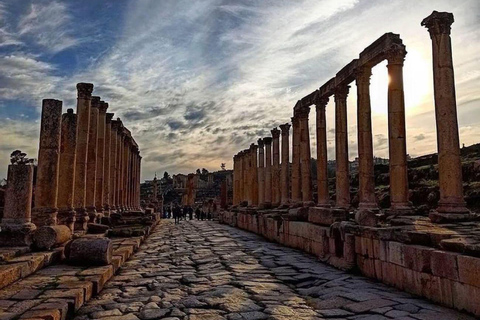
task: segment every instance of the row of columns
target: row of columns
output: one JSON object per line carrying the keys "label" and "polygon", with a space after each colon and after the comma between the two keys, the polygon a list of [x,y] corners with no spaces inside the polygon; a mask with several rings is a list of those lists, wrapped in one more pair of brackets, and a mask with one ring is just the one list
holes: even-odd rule
{"label": "row of columns", "polygon": [[[312,206],[313,195],[311,180],[309,118],[310,107],[298,103],[295,107],[292,119],[293,137],[291,174],[289,164],[289,124],[280,125],[282,140],[282,161],[280,166],[279,145],[280,130],[276,128],[271,131],[272,136],[258,140],[258,168],[256,159],[257,151],[252,147],[237,154],[234,158],[234,205],[246,201],[249,205],[274,206],[292,203]],[[468,214],[463,197],[461,166],[452,59],[451,54],[450,26],[453,21],[453,14],[435,12],[421,23],[428,28],[432,39],[433,49],[434,84],[439,160],[439,168],[440,200],[437,214],[432,219],[437,220],[452,218],[451,214]],[[402,213],[411,213],[412,206],[408,199],[408,183],[403,76],[403,65],[406,54],[405,46],[399,43],[388,46],[383,53],[386,60],[389,78],[388,91],[388,116],[391,210]],[[359,170],[359,212],[375,213],[378,208],[375,191],[370,91],[371,65],[365,64],[356,68],[354,75],[357,91],[357,123]],[[350,189],[347,121],[347,98],[349,91],[349,84],[339,83],[334,90],[335,114],[336,196],[335,208],[346,209],[350,208]],[[327,208],[331,205],[328,187],[327,158],[326,107],[329,98],[318,95],[312,100],[316,107],[317,161],[317,206]],[[252,166],[258,170],[255,175],[252,170]]]}
{"label": "row of columns", "polygon": [[106,113],[109,105],[96,96],[92,96],[93,85],[88,83],[78,83],[77,88],[77,114],[70,108],[62,116],[62,101],[50,99],[43,100],[37,178],[35,190],[35,201],[32,222],[37,226],[61,224],[67,225],[73,230],[85,231],[89,222],[99,222],[102,216],[107,216],[113,211],[140,210],[140,178],[141,158],[138,147],[131,134],[119,118],[113,120],[113,113]]}

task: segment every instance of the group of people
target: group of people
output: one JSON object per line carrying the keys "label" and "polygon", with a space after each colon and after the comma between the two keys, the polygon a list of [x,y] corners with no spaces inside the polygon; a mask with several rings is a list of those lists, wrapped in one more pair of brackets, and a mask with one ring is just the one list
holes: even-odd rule
{"label": "group of people", "polygon": [[175,224],[178,224],[182,220],[186,221],[188,216],[188,220],[193,220],[195,215],[196,220],[212,220],[213,216],[211,210],[203,210],[202,206],[197,206],[195,210],[190,206],[183,206],[183,208],[177,204],[172,205],[174,206],[165,206],[163,213],[163,218],[168,219],[172,218],[175,219]]}

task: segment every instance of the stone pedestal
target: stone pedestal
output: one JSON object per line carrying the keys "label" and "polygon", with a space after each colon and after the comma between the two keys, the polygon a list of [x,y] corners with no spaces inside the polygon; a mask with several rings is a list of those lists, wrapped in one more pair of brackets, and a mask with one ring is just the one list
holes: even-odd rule
{"label": "stone pedestal", "polygon": [[85,83],[79,83],[77,86],[77,123],[76,146],[75,174],[74,201],[74,206],[76,214],[75,230],[87,231],[88,215],[85,207],[86,195],[87,160],[88,138],[90,123],[91,96],[93,89],[93,84]]}
{"label": "stone pedestal", "polygon": [[272,177],[272,206],[277,207],[280,205],[281,201],[280,175],[280,130],[275,128],[271,130],[273,140],[272,142],[273,150],[273,154]]}
{"label": "stone pedestal", "polygon": [[286,206],[289,202],[290,181],[289,158],[289,132],[291,125],[287,123],[280,126],[282,139],[281,157],[282,161],[281,166],[281,176],[280,180],[281,192],[281,204]]}
{"label": "stone pedestal", "polygon": [[67,112],[63,114],[62,119],[61,136],[60,155],[59,178],[59,182],[57,202],[58,209],[57,222],[60,225],[66,225],[74,232],[74,224],[76,220],[76,214],[73,205],[74,196],[75,174],[76,142],[77,120],[77,116],[73,113],[73,109],[68,109]]}
{"label": "stone pedestal", "polygon": [[349,86],[340,86],[335,89],[335,142],[336,164],[336,202],[335,206],[338,208],[348,209],[350,206],[350,188],[349,165],[348,142],[347,119],[347,97],[349,90]]}
{"label": "stone pedestal", "polygon": [[98,131],[99,117],[100,97],[95,96],[91,99],[90,122],[88,141],[87,171],[87,177],[86,182],[87,186],[86,193],[86,207],[90,222],[93,223],[97,222],[97,213],[95,204],[96,186],[97,157],[98,151]]}
{"label": "stone pedestal", "polygon": [[460,153],[454,74],[452,54],[450,32],[454,18],[452,13],[434,11],[433,13],[422,21],[422,25],[428,28],[432,42],[435,109],[437,131],[438,163],[440,198],[436,212],[430,215],[433,222],[442,222],[468,220],[473,216],[466,207],[463,195],[462,167]]}
{"label": "stone pedestal", "polygon": [[35,207],[32,221],[36,226],[53,225],[57,224],[57,195],[59,171],[60,149],[61,132],[62,110],[62,101],[50,99],[44,99],[42,105],[41,127],[39,148],[37,173],[35,193]]}
{"label": "stone pedestal", "polygon": [[1,223],[0,242],[0,246],[29,246],[32,242],[32,233],[37,228],[31,221],[31,207],[33,187],[33,178],[34,166],[29,163],[20,163],[18,164],[12,164],[8,166],[7,180],[8,182],[6,190],[5,199],[4,215]]}
{"label": "stone pedestal", "polygon": [[267,137],[262,140],[264,141],[266,158],[265,160],[266,164],[265,169],[265,200],[264,202],[266,207],[270,207],[272,203],[272,139],[271,137]]}

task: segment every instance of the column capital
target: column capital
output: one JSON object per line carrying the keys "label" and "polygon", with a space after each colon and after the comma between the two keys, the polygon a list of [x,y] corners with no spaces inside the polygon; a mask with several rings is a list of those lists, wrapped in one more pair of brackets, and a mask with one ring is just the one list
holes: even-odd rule
{"label": "column capital", "polygon": [[359,66],[355,71],[355,77],[357,81],[357,83],[369,83],[372,72],[371,71],[371,67],[369,66]]}
{"label": "column capital", "polygon": [[257,144],[258,142],[258,147],[261,148],[265,147],[264,146],[264,142],[263,139],[258,139]]}
{"label": "column capital", "polygon": [[106,122],[109,123],[114,122],[112,121],[114,114],[114,113],[106,113]]}
{"label": "column capital", "polygon": [[271,137],[265,137],[264,139],[263,137],[264,144],[267,145],[271,145],[273,138]]}
{"label": "column capital", "polygon": [[405,45],[401,44],[392,44],[391,46],[387,48],[384,52],[389,65],[403,65],[407,52],[405,48]]}
{"label": "column capital", "polygon": [[94,88],[93,84],[89,83],[77,83],[76,87],[77,89],[77,97],[80,98],[90,98]]}
{"label": "column capital", "polygon": [[279,129],[275,127],[275,128],[272,129],[271,132],[273,138],[279,138],[280,136],[280,131]]}
{"label": "column capital", "polygon": [[99,112],[102,113],[106,113],[107,110],[109,106],[109,104],[103,101],[100,101],[99,105],[98,109],[99,107]]}
{"label": "column capital", "polygon": [[433,11],[432,14],[427,17],[421,22],[421,26],[423,26],[427,28],[429,32],[431,37],[435,35],[442,34],[446,34],[450,35],[451,27],[454,21],[454,17],[452,13],[446,12],[441,12]]}
{"label": "column capital", "polygon": [[258,148],[258,146],[253,143],[250,145],[250,152],[256,152]]}
{"label": "column capital", "polygon": [[350,86],[346,85],[348,86],[339,86],[335,87],[335,93],[334,91],[335,99],[337,99],[346,100],[349,92]]}
{"label": "column capital", "polygon": [[94,108],[98,108],[96,109],[100,108],[100,101],[101,101],[99,96],[92,96],[91,99],[91,107]]}
{"label": "column capital", "polygon": [[327,97],[321,97],[323,98],[318,98],[314,99],[314,103],[316,107],[316,110],[318,113],[319,109],[325,109],[327,104],[328,104],[329,98]]}
{"label": "column capital", "polygon": [[284,123],[286,124],[283,124],[279,126],[281,130],[282,135],[288,135],[289,133],[289,132],[291,125],[288,123]]}
{"label": "column capital", "polygon": [[302,107],[296,110],[295,111],[295,118],[302,119],[308,119],[309,114],[310,110],[310,106],[305,106],[307,107]]}

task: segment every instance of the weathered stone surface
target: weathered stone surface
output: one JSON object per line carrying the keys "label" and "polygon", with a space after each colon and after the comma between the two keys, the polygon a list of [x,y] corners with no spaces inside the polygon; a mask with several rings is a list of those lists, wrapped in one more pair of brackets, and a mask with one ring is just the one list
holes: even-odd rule
{"label": "weathered stone surface", "polygon": [[44,226],[37,229],[33,235],[33,244],[37,249],[44,250],[49,250],[54,247],[65,243],[71,239],[72,235],[72,230],[68,226],[64,225],[58,225],[56,226]]}
{"label": "weathered stone surface", "polygon": [[113,244],[111,240],[107,238],[80,238],[72,241],[68,247],[65,253],[68,260],[70,264],[87,265],[105,265],[110,264],[112,260],[113,248]]}

